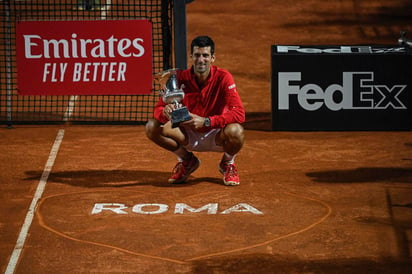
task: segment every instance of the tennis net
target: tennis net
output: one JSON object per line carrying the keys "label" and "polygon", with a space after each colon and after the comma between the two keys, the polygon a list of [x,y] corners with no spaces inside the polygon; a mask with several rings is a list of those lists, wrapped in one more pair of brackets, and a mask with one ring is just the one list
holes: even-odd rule
{"label": "tennis net", "polygon": [[174,0],[35,0],[3,0],[1,3],[0,42],[0,122],[8,125],[30,123],[36,124],[47,123],[63,123],[67,122],[82,123],[142,123],[152,116],[153,107],[158,98],[158,84],[154,83],[152,93],[148,95],[86,95],[72,96],[32,95],[19,96],[17,90],[17,79],[15,34],[16,24],[20,21],[58,21],[101,20],[146,19],[152,22],[153,74],[174,67],[173,42]]}

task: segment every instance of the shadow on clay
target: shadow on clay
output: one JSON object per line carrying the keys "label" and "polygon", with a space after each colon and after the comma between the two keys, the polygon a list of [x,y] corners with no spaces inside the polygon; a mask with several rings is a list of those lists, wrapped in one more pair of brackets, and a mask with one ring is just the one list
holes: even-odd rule
{"label": "shadow on clay", "polygon": [[405,183],[412,183],[412,168],[394,167],[363,167],[361,168],[352,169],[344,170],[333,170],[313,172],[306,173],[307,176],[312,178],[312,180],[316,182],[339,183],[355,183],[378,182],[382,182],[393,181]]}
{"label": "shadow on clay", "polygon": [[[183,187],[206,182],[209,183],[223,184],[221,178],[203,177],[190,177],[186,183],[176,184],[171,184],[167,182],[171,172],[148,171],[142,170],[79,170],[77,171],[61,171],[53,172],[49,175],[48,180],[49,183],[58,183],[76,186],[80,186],[89,188],[108,187],[148,186],[147,185],[159,187]],[[23,180],[39,180],[42,175],[42,171],[29,171],[25,172],[27,177]]]}

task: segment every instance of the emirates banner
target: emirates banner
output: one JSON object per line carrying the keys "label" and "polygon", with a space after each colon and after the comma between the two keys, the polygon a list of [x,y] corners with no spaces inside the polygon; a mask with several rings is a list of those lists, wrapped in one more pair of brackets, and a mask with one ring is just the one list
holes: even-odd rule
{"label": "emirates banner", "polygon": [[149,94],[152,90],[152,28],[150,20],[117,20],[109,21],[21,21],[16,24],[17,89],[20,95],[116,95]]}

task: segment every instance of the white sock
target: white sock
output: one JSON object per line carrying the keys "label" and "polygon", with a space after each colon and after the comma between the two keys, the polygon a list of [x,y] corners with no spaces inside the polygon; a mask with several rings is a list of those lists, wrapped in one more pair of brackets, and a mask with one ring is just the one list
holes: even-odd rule
{"label": "white sock", "polygon": [[222,158],[222,162],[225,162],[229,164],[233,164],[235,159],[236,155],[231,155],[225,152]]}

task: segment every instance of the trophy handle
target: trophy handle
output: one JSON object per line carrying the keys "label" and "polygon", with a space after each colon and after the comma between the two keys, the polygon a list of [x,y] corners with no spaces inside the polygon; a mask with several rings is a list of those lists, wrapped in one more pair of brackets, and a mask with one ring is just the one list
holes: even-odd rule
{"label": "trophy handle", "polygon": [[183,88],[185,87],[183,83],[180,87],[180,89],[170,90],[165,86],[165,89],[164,89],[160,91],[159,92],[162,97],[164,102],[168,104],[169,103],[173,103],[177,106],[178,104],[176,103],[179,103],[184,99],[185,95]]}

